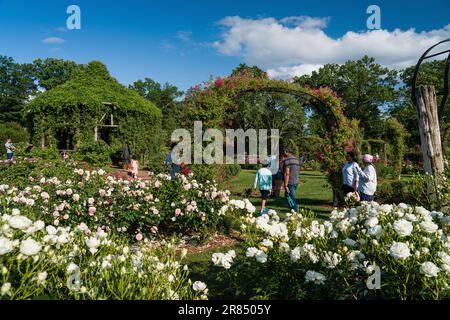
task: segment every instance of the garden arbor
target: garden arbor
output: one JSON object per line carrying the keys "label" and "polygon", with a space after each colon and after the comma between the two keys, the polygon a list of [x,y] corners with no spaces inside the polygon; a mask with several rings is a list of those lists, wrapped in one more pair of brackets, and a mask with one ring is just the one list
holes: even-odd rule
{"label": "garden arbor", "polygon": [[359,150],[359,133],[357,121],[351,121],[345,117],[343,110],[344,106],[342,102],[331,89],[327,88],[314,89],[306,86],[304,87],[285,81],[253,77],[246,74],[224,78],[219,78],[195,87],[190,90],[185,99],[185,105],[188,109],[191,120],[203,121],[204,125],[211,127],[220,127],[221,122],[229,112],[239,107],[235,102],[240,95],[249,92],[259,92],[288,94],[296,97],[304,107],[310,107],[319,115],[323,124],[327,129],[321,145],[321,151],[319,155],[323,171],[327,173],[329,182],[334,190],[334,202],[336,203],[342,182],[341,171],[342,166],[345,161],[345,152],[352,150]]}
{"label": "garden arbor", "polygon": [[46,147],[56,147],[60,149],[71,149],[75,151],[84,146],[97,143],[103,141],[111,147],[118,149],[122,146],[125,140],[129,141],[131,148],[137,155],[144,156],[151,151],[152,146],[156,146],[155,141],[161,122],[161,111],[152,103],[142,97],[136,92],[125,87],[112,78],[106,68],[102,63],[94,61],[88,64],[80,74],[65,83],[39,95],[29,104],[28,116],[31,124],[31,132],[34,143]]}

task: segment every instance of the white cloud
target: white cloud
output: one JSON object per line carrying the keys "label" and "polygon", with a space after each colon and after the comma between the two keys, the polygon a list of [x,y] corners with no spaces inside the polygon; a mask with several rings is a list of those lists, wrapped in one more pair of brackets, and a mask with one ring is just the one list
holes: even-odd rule
{"label": "white cloud", "polygon": [[362,32],[347,31],[341,38],[333,38],[324,31],[329,22],[329,18],[316,18],[304,16],[294,17],[289,17],[279,20],[273,18],[251,19],[244,19],[238,16],[223,18],[218,24],[225,29],[222,35],[222,39],[213,43],[213,47],[220,53],[224,55],[241,57],[246,63],[255,64],[268,70],[273,77],[287,78],[296,75],[309,73],[322,65],[329,63],[342,63],[348,60],[361,58],[365,54],[376,58],[378,63],[395,68],[402,68],[416,63],[419,57],[427,48],[441,40],[450,37],[450,24],[440,29],[421,32],[416,32],[414,28],[404,31],[397,29],[392,31],[384,30],[374,30]]}
{"label": "white cloud", "polygon": [[324,65],[320,64],[302,64],[300,65],[293,66],[287,67],[281,67],[272,69],[268,69],[267,72],[270,78],[283,79],[287,79],[291,78],[295,76],[299,76],[307,74],[311,74],[313,71],[317,71]]}
{"label": "white cloud", "polygon": [[45,44],[61,44],[67,42],[63,39],[58,37],[51,37],[44,39],[41,41]]}
{"label": "white cloud", "polygon": [[192,33],[191,31],[178,31],[177,34],[177,38],[183,41],[184,42],[189,42],[191,41]]}

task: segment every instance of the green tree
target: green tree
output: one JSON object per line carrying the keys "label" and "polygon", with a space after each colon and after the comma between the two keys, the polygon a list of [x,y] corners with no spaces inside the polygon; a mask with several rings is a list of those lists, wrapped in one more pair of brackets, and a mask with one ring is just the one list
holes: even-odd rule
{"label": "green tree", "polygon": [[[400,75],[403,85],[399,91],[400,93],[400,97],[397,103],[390,108],[390,114],[398,119],[410,134],[407,140],[409,147],[421,144],[418,123],[418,117],[416,108],[411,99],[411,89],[415,66],[410,66],[402,71]],[[434,85],[438,94],[438,106],[441,104],[442,95],[439,94],[443,92],[444,86],[444,82],[445,60],[436,60],[422,64],[420,70],[416,85]],[[448,131],[450,115],[450,98],[449,98],[441,115],[441,132],[444,137],[443,138],[444,143],[448,143],[448,133],[446,137],[444,132]]]}
{"label": "green tree", "polygon": [[39,86],[46,90],[50,90],[57,86],[62,84],[69,80],[78,74],[84,67],[84,65],[80,65],[72,61],[50,58],[44,60],[40,59],[36,59],[33,63],[33,73]]}
{"label": "green tree", "polygon": [[183,94],[176,86],[166,83],[163,85],[149,78],[145,78],[144,80],[139,80],[130,85],[129,88],[138,92],[141,96],[155,104],[162,112],[164,121],[163,122],[163,129],[169,137],[173,130],[176,129],[179,123],[179,119],[182,105],[178,100]]}
{"label": "green tree", "polygon": [[334,90],[340,98],[342,98],[346,106],[345,110],[345,114],[349,119],[358,119],[366,137],[374,138],[382,136],[383,130],[383,109],[395,102],[398,96],[396,88],[398,84],[397,76],[397,72],[383,67],[375,62],[374,58],[365,56],[361,59],[356,61],[348,61],[342,65],[334,64],[327,64],[318,71],[314,71],[311,76],[307,75],[295,78],[294,81],[301,85],[308,85],[316,88],[323,87],[328,87]]}
{"label": "green tree", "polygon": [[232,72],[231,76],[247,76],[255,78],[261,78],[268,79],[268,74],[257,66],[253,66],[251,67],[244,63],[240,63],[239,66],[232,70]]}
{"label": "green tree", "polygon": [[26,102],[35,91],[36,87],[32,74],[32,69],[30,64],[16,64],[12,58],[4,56],[0,56],[0,122],[22,122],[21,112],[23,107]]}

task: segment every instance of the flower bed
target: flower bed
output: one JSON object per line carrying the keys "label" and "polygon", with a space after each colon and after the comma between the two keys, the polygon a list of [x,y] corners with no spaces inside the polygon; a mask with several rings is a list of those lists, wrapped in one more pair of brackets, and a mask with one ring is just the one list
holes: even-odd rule
{"label": "flower bed", "polygon": [[218,228],[223,218],[220,209],[228,200],[229,192],[219,190],[214,182],[199,183],[191,176],[180,175],[175,181],[170,181],[170,176],[163,174],[151,175],[147,181],[131,180],[108,173],[103,170],[91,170],[79,168],[73,168],[71,164],[61,164],[61,168],[55,168],[53,163],[46,165],[38,164],[34,167],[18,166],[2,172],[3,181],[10,182],[0,186],[0,203],[11,206],[25,212],[28,217],[39,219],[55,226],[70,226],[84,223],[89,227],[95,229],[100,228],[108,232],[130,236],[139,241],[145,238],[197,233],[205,234]]}
{"label": "flower bed", "polygon": [[69,227],[47,225],[41,220],[34,221],[26,217],[16,208],[12,209],[4,205],[0,223],[0,299],[27,299],[49,297],[53,299],[206,299],[207,290],[205,284],[200,282],[191,283],[187,266],[181,264],[177,258],[172,244],[168,243],[156,250],[149,250],[145,245],[130,247],[123,241],[101,230],[92,231],[83,223]]}
{"label": "flower bed", "polygon": [[358,207],[340,211],[334,210],[328,220],[321,222],[314,219],[313,213],[304,211],[299,214],[289,213],[283,221],[274,210],[262,217],[253,217],[252,209],[240,204],[230,204],[227,209],[235,214],[245,215],[241,229],[247,240],[246,257],[236,256],[234,252],[215,254],[212,258],[213,264],[226,269],[219,274],[234,288],[237,298],[308,299],[369,299],[374,298],[399,299],[450,299],[449,279],[450,271],[450,216],[437,212],[431,212],[421,207],[415,208],[405,204],[395,205],[364,204]]}

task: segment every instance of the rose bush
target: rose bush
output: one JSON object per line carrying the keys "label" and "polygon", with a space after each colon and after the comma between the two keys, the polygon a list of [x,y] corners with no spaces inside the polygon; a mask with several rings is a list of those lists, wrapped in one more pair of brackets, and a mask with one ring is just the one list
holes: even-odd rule
{"label": "rose bush", "polygon": [[47,225],[41,220],[31,220],[22,215],[21,211],[4,206],[0,222],[0,299],[27,299],[47,297],[56,299],[207,299],[207,289],[205,284],[197,282],[191,285],[188,268],[177,257],[172,243],[165,243],[157,249],[150,249],[144,242],[139,246],[129,246],[127,242],[110,235],[101,229],[90,229],[83,223],[69,227]]}
{"label": "rose bush", "polygon": [[38,219],[55,226],[70,226],[84,223],[89,227],[95,229],[100,228],[108,232],[130,236],[137,240],[167,236],[199,233],[206,234],[219,228],[223,218],[220,208],[228,201],[229,191],[220,191],[214,181],[197,182],[192,175],[186,176],[180,175],[173,182],[167,174],[151,174],[148,181],[134,180],[104,171],[76,167],[72,164],[62,164],[56,170],[51,162],[47,167],[43,165],[32,168],[28,172],[19,166],[14,168],[16,178],[12,173],[6,174],[0,189],[0,202],[4,207],[11,206],[25,212],[27,217]]}
{"label": "rose bush", "polygon": [[[244,206],[230,203],[223,211],[243,215],[241,232],[247,240],[245,257],[227,253],[213,257],[213,262],[216,266],[226,268],[219,274],[234,290],[237,298],[305,299],[368,299],[375,298],[398,299],[448,299],[450,295],[450,216],[440,212],[431,212],[422,207],[415,207],[404,204],[394,205],[384,205],[363,202],[359,207],[333,211],[329,219],[322,221],[315,220],[313,212],[305,211],[288,213],[283,221],[274,210],[261,217],[255,218],[250,210]],[[376,270],[380,270],[380,289],[372,290],[367,284],[369,278]]]}

